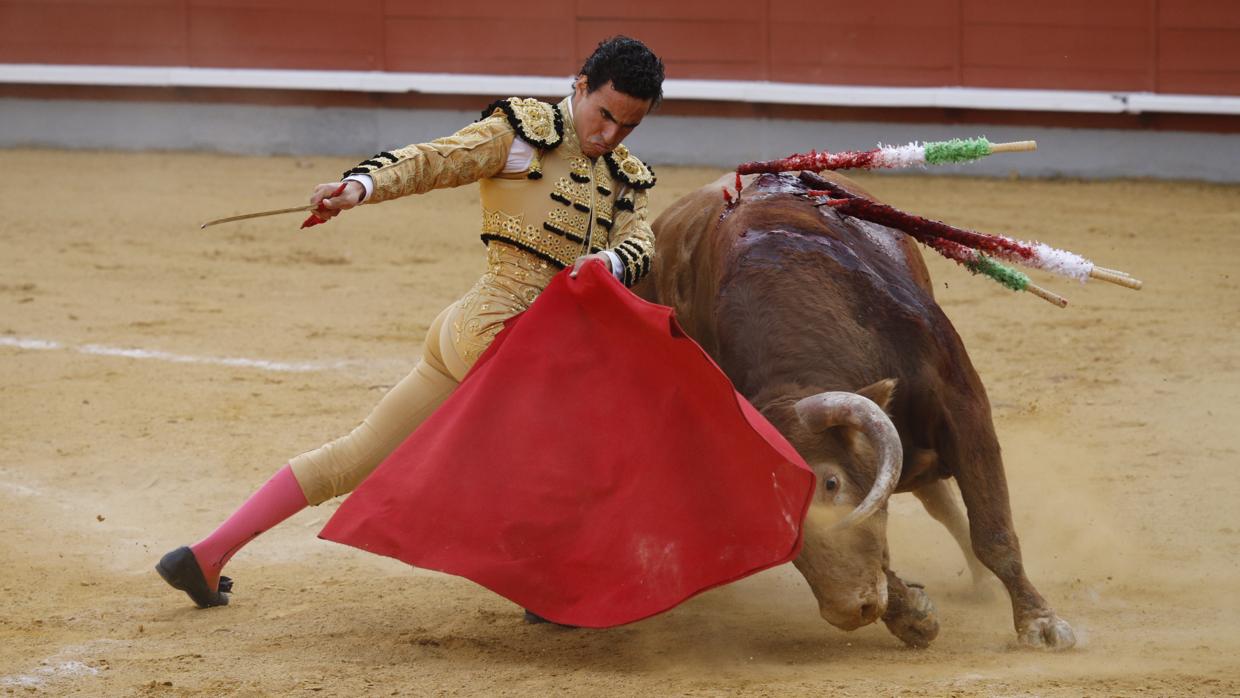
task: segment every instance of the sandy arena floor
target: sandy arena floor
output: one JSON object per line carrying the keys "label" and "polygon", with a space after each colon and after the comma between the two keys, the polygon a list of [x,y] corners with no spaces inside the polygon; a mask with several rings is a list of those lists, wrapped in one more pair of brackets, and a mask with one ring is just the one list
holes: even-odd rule
{"label": "sandy arena floor", "polygon": [[[329,158],[245,158],[213,155],[0,151],[9,182],[0,233],[0,647],[0,693],[74,695],[802,695],[1005,696],[1240,695],[1240,406],[1240,188],[1187,183],[861,178],[896,206],[974,228],[1045,240],[1145,279],[1145,291],[1037,278],[1073,301],[1065,311],[930,259],[941,302],[964,338],[993,402],[1029,574],[1081,639],[1076,650],[1050,655],[1016,648],[1007,597],[972,601],[962,559],[948,536],[905,494],[892,502],[893,567],[927,586],[942,613],[942,635],[926,652],[906,649],[879,625],[844,634],[819,619],[810,590],[789,565],[708,593],[658,618],[605,632],[523,625],[519,608],[465,580],[419,571],[314,537],[335,506],[307,510],[246,548],[230,566],[237,592],[230,607],[199,612],[152,571],[160,554],[206,533],[288,458],[348,430],[412,364],[429,320],[470,285],[481,267],[476,187],[354,211],[329,225],[298,233],[295,215],[198,230],[201,220],[295,203],[351,163]],[[716,171],[661,168],[653,210],[716,176]]]}

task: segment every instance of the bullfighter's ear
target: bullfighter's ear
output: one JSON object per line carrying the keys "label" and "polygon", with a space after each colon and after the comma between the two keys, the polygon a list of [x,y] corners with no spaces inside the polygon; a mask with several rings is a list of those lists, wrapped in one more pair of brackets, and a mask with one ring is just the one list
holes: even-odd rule
{"label": "bullfighter's ear", "polygon": [[893,378],[888,378],[872,384],[855,391],[860,395],[869,399],[874,402],[887,413],[895,393],[897,381]]}

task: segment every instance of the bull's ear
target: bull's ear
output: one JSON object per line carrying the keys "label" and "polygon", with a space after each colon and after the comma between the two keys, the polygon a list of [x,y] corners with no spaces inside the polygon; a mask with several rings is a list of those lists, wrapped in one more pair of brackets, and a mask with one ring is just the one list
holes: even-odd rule
{"label": "bull's ear", "polygon": [[896,389],[897,380],[893,378],[884,379],[855,391],[860,395],[869,399],[874,402],[886,412],[890,413],[890,405]]}
{"label": "bull's ear", "polygon": [[[881,380],[857,390],[856,393],[876,403],[882,410],[890,415],[890,407],[896,388],[897,381],[893,378]],[[867,439],[863,438],[860,431],[849,428],[845,428],[839,433],[846,447],[854,456],[865,462],[873,462],[873,450]]]}

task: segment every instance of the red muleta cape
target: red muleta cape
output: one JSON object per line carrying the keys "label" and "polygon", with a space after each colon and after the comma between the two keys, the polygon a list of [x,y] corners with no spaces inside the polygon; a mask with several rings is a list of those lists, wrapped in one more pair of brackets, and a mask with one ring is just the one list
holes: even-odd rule
{"label": "red muleta cape", "polygon": [[376,469],[342,505],[319,536],[423,567],[466,577],[553,622],[588,627],[612,627],[660,613],[701,592],[793,559],[801,549],[801,525],[812,497],[815,477],[790,444],[746,401],[700,347],[682,332],[668,308],[637,299],[598,264],[590,263],[573,279],[562,271],[526,312],[511,319],[449,399]]}

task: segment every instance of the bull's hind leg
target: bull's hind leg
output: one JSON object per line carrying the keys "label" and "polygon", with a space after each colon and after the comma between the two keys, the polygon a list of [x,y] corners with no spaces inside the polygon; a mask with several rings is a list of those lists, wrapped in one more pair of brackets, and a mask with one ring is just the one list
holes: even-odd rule
{"label": "bull's hind leg", "polygon": [[967,509],[972,547],[978,559],[997,576],[1007,589],[1012,602],[1015,627],[1020,642],[1031,647],[1060,650],[1074,646],[1076,640],[1071,626],[1057,615],[1028,579],[1023,566],[1020,548],[1011,515],[1010,502],[999,447],[987,409],[974,411],[966,408],[956,411],[955,419],[975,418],[971,428],[959,430],[945,437],[948,443],[940,444],[939,453],[956,477]]}
{"label": "bull's hind leg", "polygon": [[970,538],[969,525],[964,512],[957,503],[947,480],[938,479],[916,489],[912,492],[920,501],[929,515],[945,527],[953,537],[959,546],[971,573],[974,594],[979,597],[989,598],[994,590],[987,587],[986,582],[993,579],[974,553]]}

